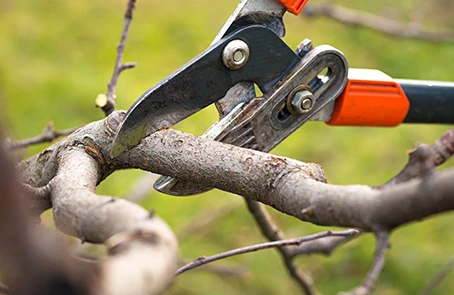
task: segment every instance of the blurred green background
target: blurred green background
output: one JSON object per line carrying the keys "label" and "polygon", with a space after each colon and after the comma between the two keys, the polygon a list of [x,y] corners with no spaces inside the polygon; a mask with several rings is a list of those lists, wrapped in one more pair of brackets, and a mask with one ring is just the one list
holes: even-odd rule
{"label": "blurred green background", "polygon": [[[126,0],[96,1],[75,1],[1,0],[0,5],[0,101],[1,122],[11,138],[20,139],[38,135],[49,121],[53,121],[58,130],[81,125],[103,117],[102,112],[93,105],[97,94],[104,92],[111,73],[122,26]],[[125,61],[137,61],[137,68],[122,73],[117,94],[119,108],[127,109],[142,92],[168,75],[207,47],[239,1],[182,0],[178,1],[138,0],[125,53]],[[435,126],[409,125],[396,128],[359,128],[329,127],[322,123],[307,123],[271,153],[306,161],[318,161],[325,169],[329,183],[344,184],[360,183],[374,185],[381,184],[397,173],[407,160],[406,152],[418,143],[431,143],[451,126]],[[286,15],[287,43],[294,49],[303,38],[311,38],[315,45],[329,44],[343,51],[352,67],[377,68],[396,78],[448,80],[453,81],[454,44],[397,39],[362,27],[350,27],[325,18],[309,18]],[[186,198],[169,197],[152,191],[140,203],[147,208],[154,208],[181,236],[182,258],[190,259],[264,241],[242,203],[241,197],[216,190],[196,197]],[[445,214],[401,228],[394,233],[386,267],[374,294],[416,294],[453,256],[454,236],[452,230],[454,215]],[[273,249],[217,262],[216,266],[242,268],[247,271],[245,276],[222,276],[206,271],[191,271],[178,278],[169,294],[299,294],[299,289],[287,275],[278,255]],[[361,282],[371,264],[374,247],[374,239],[369,235],[348,243],[328,258],[316,256],[298,258],[298,264],[313,275],[317,289],[326,294],[349,289]],[[454,4],[451,0],[423,1],[414,0],[384,1],[339,0],[334,2],[408,23],[418,12],[423,16],[424,24],[437,28],[454,29]],[[138,171],[117,172],[100,186],[98,192],[124,197],[145,173]],[[295,237],[327,229],[303,223],[272,210],[273,215],[289,237]],[[218,118],[215,108],[211,107],[178,125],[178,129],[197,134],[201,133]],[[224,217],[217,218],[195,233],[183,236],[203,215],[233,203],[234,209]],[[454,294],[454,274],[451,273],[437,288],[433,294]],[[27,156],[43,150],[45,144],[28,149]],[[454,166],[452,161],[443,167]]]}

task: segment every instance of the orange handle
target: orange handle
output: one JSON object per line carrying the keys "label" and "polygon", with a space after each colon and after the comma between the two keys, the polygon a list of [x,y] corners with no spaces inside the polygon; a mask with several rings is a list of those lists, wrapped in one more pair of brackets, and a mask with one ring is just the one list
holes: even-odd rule
{"label": "orange handle", "polygon": [[307,2],[309,0],[279,0],[279,1],[287,10],[296,15],[297,15],[300,13]]}
{"label": "orange handle", "polygon": [[401,86],[390,77],[382,72],[377,70],[350,69],[347,86],[339,98],[337,98],[331,119],[327,124],[332,125],[371,126],[396,126],[403,122],[408,112],[410,105],[409,101]]}

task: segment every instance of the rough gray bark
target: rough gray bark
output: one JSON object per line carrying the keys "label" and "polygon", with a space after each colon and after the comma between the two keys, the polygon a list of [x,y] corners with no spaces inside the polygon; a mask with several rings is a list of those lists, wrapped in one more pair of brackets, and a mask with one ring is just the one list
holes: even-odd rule
{"label": "rough gray bark", "polygon": [[[172,281],[177,262],[178,252],[176,239],[165,223],[156,217],[152,217],[142,208],[128,201],[105,196],[99,196],[94,193],[96,185],[116,170],[134,168],[197,182],[241,195],[248,199],[260,202],[301,220],[323,225],[359,228],[366,231],[390,230],[405,223],[421,219],[433,214],[454,209],[454,170],[427,174],[423,179],[417,179],[381,189],[358,185],[343,186],[326,184],[323,170],[316,163],[303,163],[295,160],[224,144],[169,129],[160,131],[142,140],[139,145],[114,160],[109,155],[113,135],[123,117],[124,112],[115,112],[103,120],[92,123],[78,130],[62,141],[18,165],[18,173],[28,188],[30,205],[38,215],[49,206],[53,206],[56,225],[59,229],[84,241],[107,243],[111,256],[100,266],[102,279],[100,289],[105,294],[155,294],[164,290]],[[50,202],[45,200],[46,193],[50,196]]]}
{"label": "rough gray bark", "polygon": [[[23,181],[29,186],[48,187],[50,191],[50,199],[53,209],[55,223],[58,229],[67,234],[77,237],[83,241],[106,244],[109,249],[109,257],[98,265],[97,283],[91,291],[95,294],[159,294],[168,288],[173,279],[178,263],[178,244],[172,231],[162,220],[132,202],[107,196],[95,195],[96,184],[112,170],[99,154],[100,150],[94,138],[110,134],[104,125],[105,121],[99,121],[82,128],[66,139],[34,157],[20,164],[19,169],[23,177]],[[31,207],[44,209],[41,199],[32,194],[30,199]]]}
{"label": "rough gray bark", "polygon": [[77,131],[63,141],[49,148],[42,153],[22,163],[19,168],[25,183],[38,187],[47,185],[57,173],[58,163],[64,154],[75,147],[95,158],[99,168],[91,177],[101,181],[116,169],[138,168],[152,172],[207,184],[258,201],[299,219],[321,225],[355,227],[370,231],[381,229],[392,229],[402,224],[423,218],[430,215],[454,209],[454,185],[452,181],[454,174],[452,170],[433,173],[422,179],[416,179],[381,190],[362,185],[343,186],[326,184],[322,168],[314,163],[304,163],[290,159],[256,151],[244,149],[201,138],[170,129],[157,132],[143,140],[139,145],[115,159],[110,159],[109,150],[113,133],[121,117],[121,112],[116,112],[104,120],[93,123]]}

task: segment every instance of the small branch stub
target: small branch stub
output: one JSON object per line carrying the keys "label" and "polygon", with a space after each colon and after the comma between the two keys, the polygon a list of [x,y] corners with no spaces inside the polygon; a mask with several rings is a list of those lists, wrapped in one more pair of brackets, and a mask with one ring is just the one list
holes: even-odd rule
{"label": "small branch stub", "polygon": [[108,100],[107,96],[103,93],[99,94],[98,94],[95,100],[96,106],[100,108],[102,108],[106,106],[108,102]]}

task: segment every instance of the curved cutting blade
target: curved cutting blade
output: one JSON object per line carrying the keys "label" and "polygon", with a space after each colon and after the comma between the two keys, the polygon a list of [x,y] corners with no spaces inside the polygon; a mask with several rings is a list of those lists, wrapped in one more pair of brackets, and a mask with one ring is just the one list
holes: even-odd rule
{"label": "curved cutting blade", "polygon": [[[240,29],[210,47],[157,85],[146,91],[134,104],[127,113],[125,119],[121,124],[114,139],[110,156],[115,157],[138,144],[143,138],[158,130],[167,128],[182,120],[205,107],[215,102],[225,95],[230,88],[240,82],[251,81],[255,83],[265,92],[271,88],[287,71],[297,63],[300,59],[273,31],[261,26],[250,26]],[[229,41],[240,39],[248,45],[250,53],[247,63],[240,69],[232,70],[223,65],[222,58],[222,51]]]}

